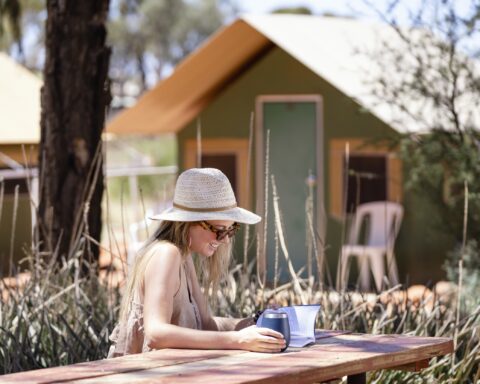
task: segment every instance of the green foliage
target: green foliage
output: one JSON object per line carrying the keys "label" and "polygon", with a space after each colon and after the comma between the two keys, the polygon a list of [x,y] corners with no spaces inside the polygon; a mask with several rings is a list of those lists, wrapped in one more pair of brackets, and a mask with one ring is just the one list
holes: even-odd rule
{"label": "green foliage", "polygon": [[[406,187],[428,198],[428,203],[438,214],[432,214],[428,222],[430,227],[424,230],[424,234],[432,229],[451,237],[456,245],[454,250],[446,250],[447,258],[444,267],[448,279],[458,283],[459,279],[458,269],[462,251],[461,245],[465,237],[467,245],[463,252],[464,265],[462,282],[464,286],[465,302],[466,308],[472,309],[479,305],[478,292],[480,292],[480,251],[476,240],[480,235],[480,133],[472,128],[460,131],[433,130],[427,134],[417,135],[402,135],[398,142],[407,173]],[[467,207],[464,199],[468,196]],[[433,219],[438,216],[438,220]]]}
{"label": "green foliage", "polygon": [[311,9],[307,7],[303,6],[299,6],[299,7],[278,8],[272,11],[273,14],[296,14],[311,15],[312,13]]}
{"label": "green foliage", "polygon": [[[110,66],[110,74],[114,96],[114,107],[131,106],[132,99],[122,100],[125,94],[135,97],[157,81],[177,63],[198,46],[224,23],[225,19],[233,14],[234,10],[229,0],[111,0],[110,5],[108,32],[109,43],[113,48]],[[16,43],[19,48],[19,59],[30,69],[41,70],[43,66],[46,9],[44,0],[0,0],[0,48],[10,50]],[[138,89],[134,92],[125,85],[134,83]]]}
{"label": "green foliage", "polygon": [[15,58],[28,68],[37,72],[41,69],[38,64],[39,60],[39,51],[44,50],[44,37],[43,26],[46,16],[44,0],[0,0],[0,50],[10,51],[15,54]]}
{"label": "green foliage", "polygon": [[22,9],[20,0],[0,0],[0,38],[3,38],[8,31],[11,34],[14,41],[19,42],[21,35],[21,26],[20,21]]}
{"label": "green foliage", "polygon": [[468,188],[468,209],[467,238],[478,238],[480,234],[480,133],[471,129],[464,132],[437,130],[433,130],[428,134],[412,136],[408,135],[401,137],[400,142],[401,154],[408,171],[406,186],[425,194],[439,209],[443,218],[443,223],[448,231],[455,234],[460,243],[463,235],[463,229],[465,194],[465,181]]}
{"label": "green foliage", "polygon": [[151,85],[162,77],[171,68],[195,49],[209,36],[222,25],[227,13],[223,5],[227,2],[220,0],[199,0],[195,1],[179,0],[144,0],[140,1],[120,1],[118,5],[112,8],[111,19],[109,25],[109,39],[113,49],[111,68],[112,79],[121,88],[126,80],[134,80],[140,88],[140,92],[147,88],[147,82]]}
{"label": "green foliage", "polygon": [[462,283],[463,287],[463,294],[465,298],[465,306],[467,311],[473,310],[480,305],[480,298],[479,294],[480,290],[480,250],[478,240],[470,240],[466,245],[464,250],[460,246],[448,254],[448,258],[444,266],[444,268],[447,273],[447,278],[451,281],[459,281],[459,262],[463,255]]}
{"label": "green foliage", "polygon": [[[399,1],[393,2],[383,2],[384,10],[375,9],[383,20],[390,25],[393,38],[380,42],[379,47],[375,52],[369,52],[369,56],[378,67],[370,80],[372,93],[378,104],[382,104],[399,113],[395,123],[406,131],[413,127],[422,134],[402,134],[396,143],[400,149],[405,166],[406,186],[427,197],[436,211],[431,217],[441,217],[440,222],[429,222],[430,227],[445,235],[454,237],[457,244],[462,244],[465,239],[478,239],[480,234],[480,117],[478,110],[480,103],[480,75],[477,62],[480,38],[478,2],[474,0],[466,1],[461,8],[455,0],[426,0],[414,5]],[[447,269],[452,279],[458,264],[458,249],[451,254]],[[470,266],[466,264],[465,269],[467,285],[476,279],[471,274]],[[467,257],[478,258],[478,253],[470,245]],[[408,16],[407,21],[397,19],[399,11]],[[466,195],[469,202],[465,206]]]}

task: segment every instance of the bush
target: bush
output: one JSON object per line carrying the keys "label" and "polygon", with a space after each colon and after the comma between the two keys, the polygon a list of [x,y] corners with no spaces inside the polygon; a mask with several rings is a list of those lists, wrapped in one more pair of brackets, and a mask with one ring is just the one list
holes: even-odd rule
{"label": "bush", "polygon": [[466,311],[473,310],[480,305],[480,299],[479,295],[480,289],[480,250],[477,240],[470,240],[466,245],[464,250],[459,246],[453,251],[448,253],[448,258],[444,265],[444,268],[447,274],[447,278],[451,281],[459,282],[459,262],[463,252],[462,291],[462,295],[464,296]]}

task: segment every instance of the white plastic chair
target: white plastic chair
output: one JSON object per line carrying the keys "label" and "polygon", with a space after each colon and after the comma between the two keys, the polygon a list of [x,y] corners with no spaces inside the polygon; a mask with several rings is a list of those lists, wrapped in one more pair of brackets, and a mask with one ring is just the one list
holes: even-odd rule
{"label": "white plastic chair", "polygon": [[[349,258],[356,257],[359,266],[360,282],[360,289],[365,290],[370,290],[370,269],[373,275],[375,284],[377,290],[381,292],[383,277],[387,275],[391,284],[398,284],[399,280],[397,266],[394,254],[394,243],[399,230],[403,215],[403,207],[399,204],[393,202],[379,201],[359,205],[349,232],[348,240],[348,244],[342,246],[341,257],[341,280],[340,284],[346,284],[348,281],[349,269]],[[365,228],[364,233],[364,244],[360,244],[360,239],[362,228]]]}

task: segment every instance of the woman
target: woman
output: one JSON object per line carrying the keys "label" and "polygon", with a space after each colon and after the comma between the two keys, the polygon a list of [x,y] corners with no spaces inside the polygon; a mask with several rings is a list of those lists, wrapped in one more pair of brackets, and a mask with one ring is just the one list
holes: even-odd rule
{"label": "woman", "polygon": [[260,352],[279,352],[285,345],[284,335],[269,329],[256,327],[252,319],[213,318],[208,307],[207,300],[202,291],[192,258],[193,252],[199,256],[202,274],[208,285],[216,288],[221,279],[226,275],[231,253],[231,239],[239,227],[239,223],[254,224],[260,221],[260,217],[237,206],[234,194],[228,179],[221,171],[211,168],[185,170],[178,178],[174,195],[173,207],[152,218],[162,220],[157,230],[140,251],[137,257],[127,284],[121,306],[119,323],[109,338],[114,342],[108,355],[112,357],[164,348],[221,349],[241,349]]}

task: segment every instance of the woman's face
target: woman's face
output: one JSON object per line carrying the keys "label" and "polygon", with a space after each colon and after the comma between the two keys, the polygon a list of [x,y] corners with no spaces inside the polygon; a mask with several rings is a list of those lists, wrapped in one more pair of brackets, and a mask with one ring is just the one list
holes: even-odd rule
{"label": "woman's face", "polygon": [[[217,240],[217,234],[203,227],[199,223],[190,227],[190,237],[191,241],[190,246],[190,250],[206,257],[211,257],[222,243],[229,243],[230,239],[227,235],[221,240]],[[210,220],[205,222],[218,229],[222,230],[230,228],[234,223],[233,221],[215,220]]]}

